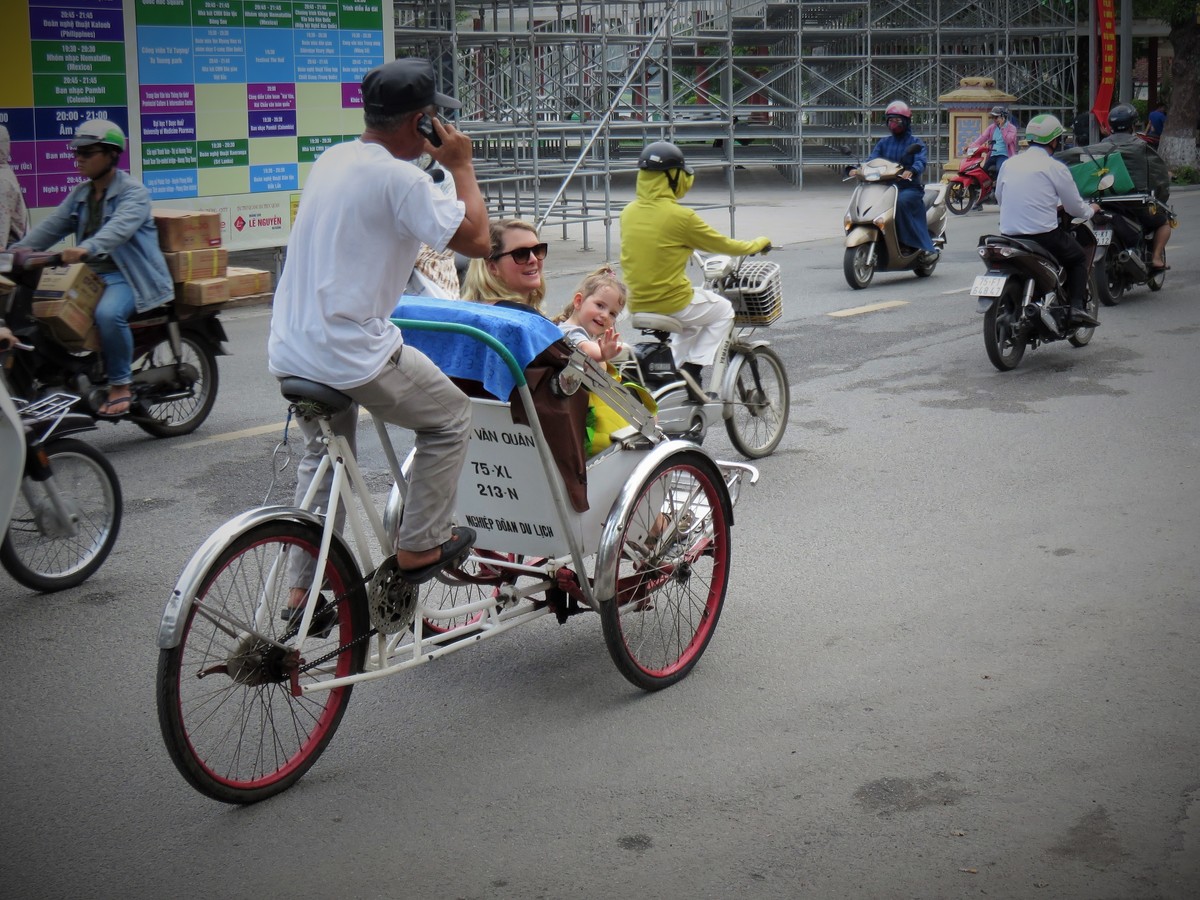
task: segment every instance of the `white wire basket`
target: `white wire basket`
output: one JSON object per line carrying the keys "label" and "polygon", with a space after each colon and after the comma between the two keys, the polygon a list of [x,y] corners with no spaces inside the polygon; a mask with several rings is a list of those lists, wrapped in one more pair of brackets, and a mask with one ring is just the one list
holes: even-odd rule
{"label": "white wire basket", "polygon": [[768,326],[780,317],[782,310],[782,290],[779,264],[769,261],[745,261],[737,272],[729,277],[721,292],[731,301],[735,314],[734,323],[740,326]]}

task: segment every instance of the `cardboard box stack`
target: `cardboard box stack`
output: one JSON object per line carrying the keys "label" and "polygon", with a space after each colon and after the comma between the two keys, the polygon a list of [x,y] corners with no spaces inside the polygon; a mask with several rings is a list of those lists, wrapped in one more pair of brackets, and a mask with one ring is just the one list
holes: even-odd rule
{"label": "cardboard box stack", "polygon": [[176,285],[176,302],[191,306],[202,306],[225,302],[231,299],[268,293],[272,290],[270,271],[228,266],[228,251],[221,246],[219,213],[213,212],[166,209],[156,209],[154,213],[161,247]]}
{"label": "cardboard box stack", "polygon": [[57,340],[72,350],[98,350],[100,346],[98,332],[94,324],[94,310],[105,288],[104,281],[83,262],[70,265],[48,268],[42,271],[32,304],[32,314],[42,321]]}

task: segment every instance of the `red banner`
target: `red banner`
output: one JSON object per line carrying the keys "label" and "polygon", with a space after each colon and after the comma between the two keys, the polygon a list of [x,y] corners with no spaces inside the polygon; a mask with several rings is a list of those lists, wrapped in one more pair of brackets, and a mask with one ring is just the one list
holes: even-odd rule
{"label": "red banner", "polygon": [[1103,134],[1109,133],[1108,116],[1114,90],[1117,68],[1117,49],[1115,27],[1115,0],[1096,0],[1098,57],[1097,62],[1095,102],[1092,111],[1099,123]]}

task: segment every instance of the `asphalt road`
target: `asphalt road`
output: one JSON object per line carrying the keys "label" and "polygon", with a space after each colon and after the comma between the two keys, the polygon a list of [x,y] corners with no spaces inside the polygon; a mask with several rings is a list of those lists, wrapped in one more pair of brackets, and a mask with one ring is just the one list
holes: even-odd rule
{"label": "asphalt road", "polygon": [[[1198,193],[1181,193],[1166,289],[1137,291],[1111,310],[1087,349],[1057,343],[1029,353],[1017,371],[1001,375],[987,362],[968,285],[979,269],[973,238],[996,224],[988,211],[951,221],[952,245],[932,279],[886,274],[861,293],[845,286],[837,236],[778,244],[788,295],[785,317],[767,335],[784,357],[793,385],[790,432],[736,512],[733,574],[723,617],[707,653],[687,680],[654,696],[637,692],[610,663],[596,618],[549,619],[397,678],[360,686],[329,751],[291,792],[249,809],[226,808],[194,793],[172,768],[159,736],[154,703],[157,620],[186,558],[221,521],[265,498],[285,412],[263,362],[267,310],[241,309],[226,316],[233,356],[221,359],[221,390],[212,418],[195,436],[158,442],[123,424],[95,435],[122,475],[126,519],[114,555],[85,586],[49,598],[28,593],[0,573],[0,784],[0,890],[6,898],[116,897],[579,898],[644,895],[672,898],[1193,898],[1200,890],[1200,715],[1193,678],[1200,660],[1200,406]],[[378,487],[385,487],[382,458],[364,429],[365,458]],[[836,318],[827,313],[890,300],[900,306]],[[707,449],[735,459],[724,434],[711,433]],[[291,469],[278,476],[273,501],[290,494]],[[553,279],[552,296],[564,296],[575,276]]]}

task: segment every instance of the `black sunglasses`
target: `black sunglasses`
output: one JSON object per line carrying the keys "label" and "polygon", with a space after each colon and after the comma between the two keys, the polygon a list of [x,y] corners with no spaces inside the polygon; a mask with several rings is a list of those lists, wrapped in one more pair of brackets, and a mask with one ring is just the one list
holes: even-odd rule
{"label": "black sunglasses", "polygon": [[539,260],[545,260],[548,250],[548,244],[543,242],[530,247],[521,247],[501,253],[496,254],[489,258],[493,261],[498,260],[505,256],[511,256],[517,264],[526,264],[529,260],[531,255],[535,257]]}
{"label": "black sunglasses", "polygon": [[106,153],[105,149],[101,147],[86,147],[82,148],[74,148],[74,157],[87,159],[99,154]]}

